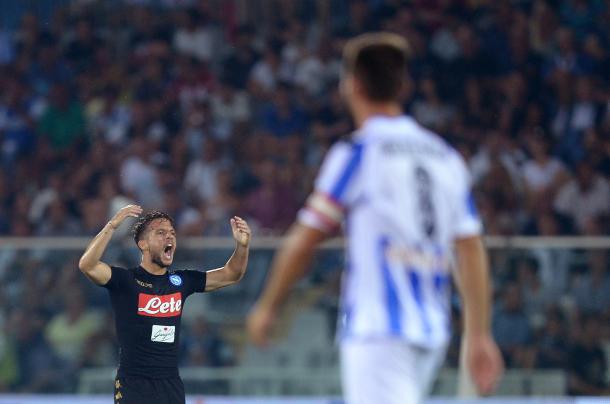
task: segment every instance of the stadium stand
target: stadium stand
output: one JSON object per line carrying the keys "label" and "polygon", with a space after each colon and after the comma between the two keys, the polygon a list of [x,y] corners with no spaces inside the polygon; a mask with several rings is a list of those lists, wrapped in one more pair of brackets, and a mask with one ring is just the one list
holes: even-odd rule
{"label": "stadium stand", "polygon": [[[600,0],[431,1],[371,0],[290,1],[138,0],[36,1],[10,2],[0,19],[0,236],[21,237],[94,236],[118,207],[131,201],[170,212],[176,220],[179,237],[231,235],[227,219],[237,213],[249,219],[256,237],[282,235],[308,192],[325,150],[352,128],[336,87],[340,69],[340,51],[346,38],[368,30],[385,29],[408,37],[411,47],[411,71],[415,79],[404,108],[423,124],[439,132],[466,157],[474,179],[478,207],[489,236],[605,236],[610,232],[610,4]],[[533,246],[525,250],[494,250],[491,256],[496,296],[494,331],[510,368],[525,370],[560,369],[548,379],[554,394],[588,394],[570,381],[576,376],[610,395],[607,373],[610,348],[610,282],[608,249],[554,249]],[[78,250],[48,250],[41,244],[18,250],[5,243],[0,250],[0,391],[32,393],[76,392],[83,369],[115,366],[117,353],[104,292],[87,283],[77,269]],[[240,288],[200,298],[192,313],[185,314],[183,366],[259,366],[270,362],[318,369],[334,369],[337,357],[331,347],[341,254],[336,249],[321,253],[310,281],[319,287],[319,294],[298,296],[294,313],[301,328],[285,330],[288,348],[263,357],[245,345],[241,323],[264,278],[272,246],[254,253],[250,271]],[[179,256],[181,265],[212,268],[226,255],[222,249],[207,249],[204,254],[189,248]],[[117,242],[108,253],[108,261],[135,264],[137,253]],[[459,304],[455,302],[454,340],[445,367],[458,366]],[[226,394],[228,384],[198,386]],[[305,391],[298,385],[285,393]],[[324,394],[335,394],[332,382]]]}

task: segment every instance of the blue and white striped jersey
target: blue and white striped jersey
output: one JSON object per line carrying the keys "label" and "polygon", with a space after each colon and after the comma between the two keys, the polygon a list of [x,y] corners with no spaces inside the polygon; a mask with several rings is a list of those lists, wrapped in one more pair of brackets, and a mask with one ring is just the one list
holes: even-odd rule
{"label": "blue and white striped jersey", "polygon": [[299,214],[299,223],[331,233],[344,221],[347,238],[347,268],[344,274],[342,292],[342,314],[339,320],[341,338],[364,338],[397,337],[423,347],[440,347],[449,339],[450,259],[454,239],[481,234],[481,225],[471,195],[468,171],[460,155],[437,135],[425,129],[408,116],[392,117],[375,116],[367,120],[349,142],[341,142],[333,146],[326,157],[315,184],[315,190]]}

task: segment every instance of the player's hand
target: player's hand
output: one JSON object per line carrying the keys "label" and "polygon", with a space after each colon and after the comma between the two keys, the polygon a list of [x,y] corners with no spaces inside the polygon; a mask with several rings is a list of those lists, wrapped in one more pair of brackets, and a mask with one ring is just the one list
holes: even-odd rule
{"label": "player's hand", "polygon": [[244,247],[248,247],[251,235],[251,231],[246,221],[239,217],[235,216],[229,220],[232,228],[233,237],[239,245]]}
{"label": "player's hand", "polygon": [[248,316],[246,325],[249,338],[256,345],[262,347],[268,345],[270,332],[274,322],[276,314],[274,310],[260,304],[256,304]]}
{"label": "player's hand", "polygon": [[466,341],[465,350],[467,367],[471,377],[479,393],[483,395],[490,395],[494,390],[502,375],[504,368],[503,360],[500,351],[492,337],[489,334],[484,336],[470,337],[466,337]]}
{"label": "player's hand", "polygon": [[109,222],[111,226],[115,229],[119,227],[124,220],[129,217],[137,217],[142,214],[143,210],[139,205],[127,205],[119,210]]}

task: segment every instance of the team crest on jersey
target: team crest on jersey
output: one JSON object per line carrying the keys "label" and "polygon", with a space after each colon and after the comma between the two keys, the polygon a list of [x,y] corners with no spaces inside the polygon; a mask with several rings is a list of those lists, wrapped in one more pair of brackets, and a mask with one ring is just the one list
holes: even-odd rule
{"label": "team crest on jersey", "polygon": [[169,276],[169,279],[172,284],[176,286],[181,286],[182,284],[182,278],[178,275],[174,274]]}

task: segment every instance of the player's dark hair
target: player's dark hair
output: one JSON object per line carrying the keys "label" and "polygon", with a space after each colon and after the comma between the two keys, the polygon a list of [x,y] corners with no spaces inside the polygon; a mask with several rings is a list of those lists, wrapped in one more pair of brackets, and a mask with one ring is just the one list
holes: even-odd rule
{"label": "player's dark hair", "polygon": [[401,93],[406,83],[407,75],[408,45],[404,38],[395,34],[382,32],[364,34],[349,40],[345,46],[343,54],[344,68],[346,73],[352,75],[362,86],[366,97],[372,101],[381,102],[398,101]]}
{"label": "player's dark hair", "polygon": [[157,219],[164,219],[169,221],[172,226],[174,226],[174,221],[172,217],[165,212],[157,211],[152,211],[146,213],[138,218],[138,219],[134,224],[132,228],[132,232],[134,240],[137,245],[140,240],[151,222]]}

